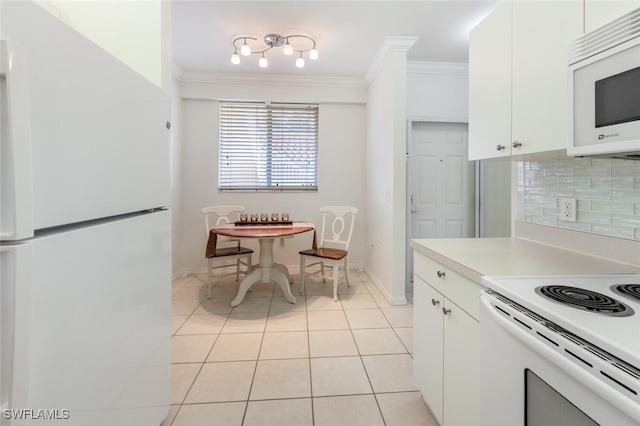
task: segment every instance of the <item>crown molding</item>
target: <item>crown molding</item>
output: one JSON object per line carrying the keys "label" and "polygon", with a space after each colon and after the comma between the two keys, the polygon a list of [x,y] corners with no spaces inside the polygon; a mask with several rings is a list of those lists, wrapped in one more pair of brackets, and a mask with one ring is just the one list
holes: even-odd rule
{"label": "crown molding", "polygon": [[388,36],[390,37],[386,37],[382,45],[368,69],[365,75],[364,81],[368,87],[375,78],[391,55],[396,52],[407,52],[415,43],[419,39],[417,37]]}
{"label": "crown molding", "polygon": [[174,75],[180,82],[197,83],[243,84],[287,86],[337,87],[340,88],[366,88],[365,81],[361,78],[334,77],[312,76],[263,75],[253,74],[241,74],[219,73],[192,71],[185,71],[181,70],[180,74],[176,76],[174,68]]}
{"label": "crown molding", "polygon": [[468,75],[469,71],[469,67],[467,63],[455,63],[437,62],[415,61],[407,61],[407,73],[426,74],[437,74],[460,75]]}
{"label": "crown molding", "polygon": [[172,75],[175,79],[180,80],[182,79],[184,74],[184,70],[174,61],[171,61],[172,71]]}

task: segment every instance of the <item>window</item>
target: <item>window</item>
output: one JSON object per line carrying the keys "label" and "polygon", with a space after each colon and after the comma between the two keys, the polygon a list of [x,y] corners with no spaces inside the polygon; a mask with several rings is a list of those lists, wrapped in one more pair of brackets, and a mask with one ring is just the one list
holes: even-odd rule
{"label": "window", "polygon": [[318,105],[313,105],[220,102],[219,165],[219,190],[302,190],[317,191],[318,183]]}

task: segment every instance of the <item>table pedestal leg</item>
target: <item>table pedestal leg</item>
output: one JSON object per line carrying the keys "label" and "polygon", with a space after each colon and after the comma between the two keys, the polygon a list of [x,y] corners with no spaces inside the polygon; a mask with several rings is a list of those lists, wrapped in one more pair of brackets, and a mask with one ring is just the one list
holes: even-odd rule
{"label": "table pedestal leg", "polygon": [[254,268],[253,272],[244,278],[240,283],[237,295],[231,302],[231,307],[234,307],[240,304],[244,298],[247,292],[251,287],[255,283],[261,280],[262,274],[261,267],[259,266]]}
{"label": "table pedestal leg", "polygon": [[[282,289],[286,300],[292,303],[297,303],[290,290],[289,283],[289,276],[287,268],[283,265],[274,264],[273,259],[273,248],[274,238],[259,239],[260,248],[259,263],[257,268],[249,275],[244,278],[240,284],[237,296],[231,303],[232,308],[241,303],[250,287],[255,283],[259,281],[265,283],[269,283],[274,280]],[[282,270],[284,267],[284,273]]]}
{"label": "table pedestal leg", "polygon": [[288,268],[284,265],[275,263],[274,262],[273,267],[276,268],[282,272],[286,278],[289,284],[292,284],[293,282],[293,278],[290,276]]}
{"label": "table pedestal leg", "polygon": [[280,286],[283,291],[286,300],[295,305],[296,300],[292,294],[290,288],[290,284],[289,280],[285,274],[281,270],[277,268],[272,268],[271,271],[273,280]]}

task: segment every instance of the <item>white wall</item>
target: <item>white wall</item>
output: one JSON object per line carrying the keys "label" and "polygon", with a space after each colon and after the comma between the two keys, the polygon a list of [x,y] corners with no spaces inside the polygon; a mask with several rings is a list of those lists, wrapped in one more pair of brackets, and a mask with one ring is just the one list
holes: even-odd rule
{"label": "white wall", "polygon": [[408,63],[407,90],[407,115],[410,120],[421,121],[468,122],[468,64],[417,63]]}
{"label": "white wall", "polygon": [[406,226],[406,114],[407,102],[406,93],[407,87],[406,50],[397,49],[389,52],[369,86],[367,106],[367,124],[368,128],[367,151],[367,181],[366,188],[367,234],[370,252],[367,264],[367,271],[380,290],[392,304],[406,304],[405,292]]}
{"label": "white wall", "polygon": [[[245,206],[248,212],[267,213],[288,212],[293,220],[308,220],[320,225],[319,207],[325,205],[352,205],[359,209],[350,255],[351,267],[364,267],[366,254],[365,233],[365,168],[366,108],[363,102],[353,103],[343,101],[361,98],[361,89],[348,88],[335,91],[317,87],[284,88],[277,86],[261,85],[201,83],[182,82],[180,86],[182,101],[182,119],[180,139],[180,159],[175,171],[181,175],[173,180],[179,185],[177,192],[179,198],[174,201],[174,213],[178,219],[174,227],[174,274],[206,271],[204,253],[206,238],[200,208],[209,205],[235,204]],[[217,188],[218,154],[218,129],[219,99],[258,100],[312,102],[318,99],[323,99],[319,106],[319,190],[315,192],[273,193],[221,192]],[[294,271],[298,269],[299,261],[298,251],[310,248],[313,234],[307,233],[275,242],[274,248],[275,261],[290,267]],[[253,261],[257,263],[258,241],[245,240],[243,244],[256,250]],[[327,92],[333,93],[334,103],[327,99]]]}
{"label": "white wall", "polygon": [[482,175],[481,180],[478,184],[482,198],[479,222],[479,236],[484,238],[501,237],[510,237],[512,234],[512,189],[511,185],[513,164],[508,161],[481,161],[480,166]]}
{"label": "white wall", "polygon": [[171,3],[163,0],[137,0],[131,1],[111,0],[91,1],[35,0],[42,6],[77,30],[154,83],[169,92],[171,88]]}

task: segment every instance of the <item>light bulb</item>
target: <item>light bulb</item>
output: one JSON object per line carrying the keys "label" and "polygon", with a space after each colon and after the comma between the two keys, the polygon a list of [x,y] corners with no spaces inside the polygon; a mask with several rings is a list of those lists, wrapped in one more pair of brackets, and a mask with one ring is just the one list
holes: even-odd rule
{"label": "light bulb", "polygon": [[289,43],[287,38],[287,41],[283,48],[283,53],[286,55],[290,55],[293,53],[293,49],[291,45]]}
{"label": "light bulb", "polygon": [[300,54],[296,61],[296,67],[301,68],[305,67],[304,66],[304,60],[302,56],[302,54]]}
{"label": "light bulb", "polygon": [[266,58],[264,57],[264,53],[263,55],[259,60],[259,66],[262,68],[266,68],[268,66],[268,62]]}
{"label": "light bulb", "polygon": [[241,47],[241,54],[244,56],[248,56],[251,54],[251,50],[250,46],[246,43],[246,39],[245,38],[244,43]]}
{"label": "light bulb", "polygon": [[309,51],[309,57],[311,60],[315,60],[318,59],[318,51],[314,48]]}
{"label": "light bulb", "polygon": [[232,64],[236,64],[236,65],[240,63],[240,57],[237,53],[237,51],[232,55],[231,60]]}

